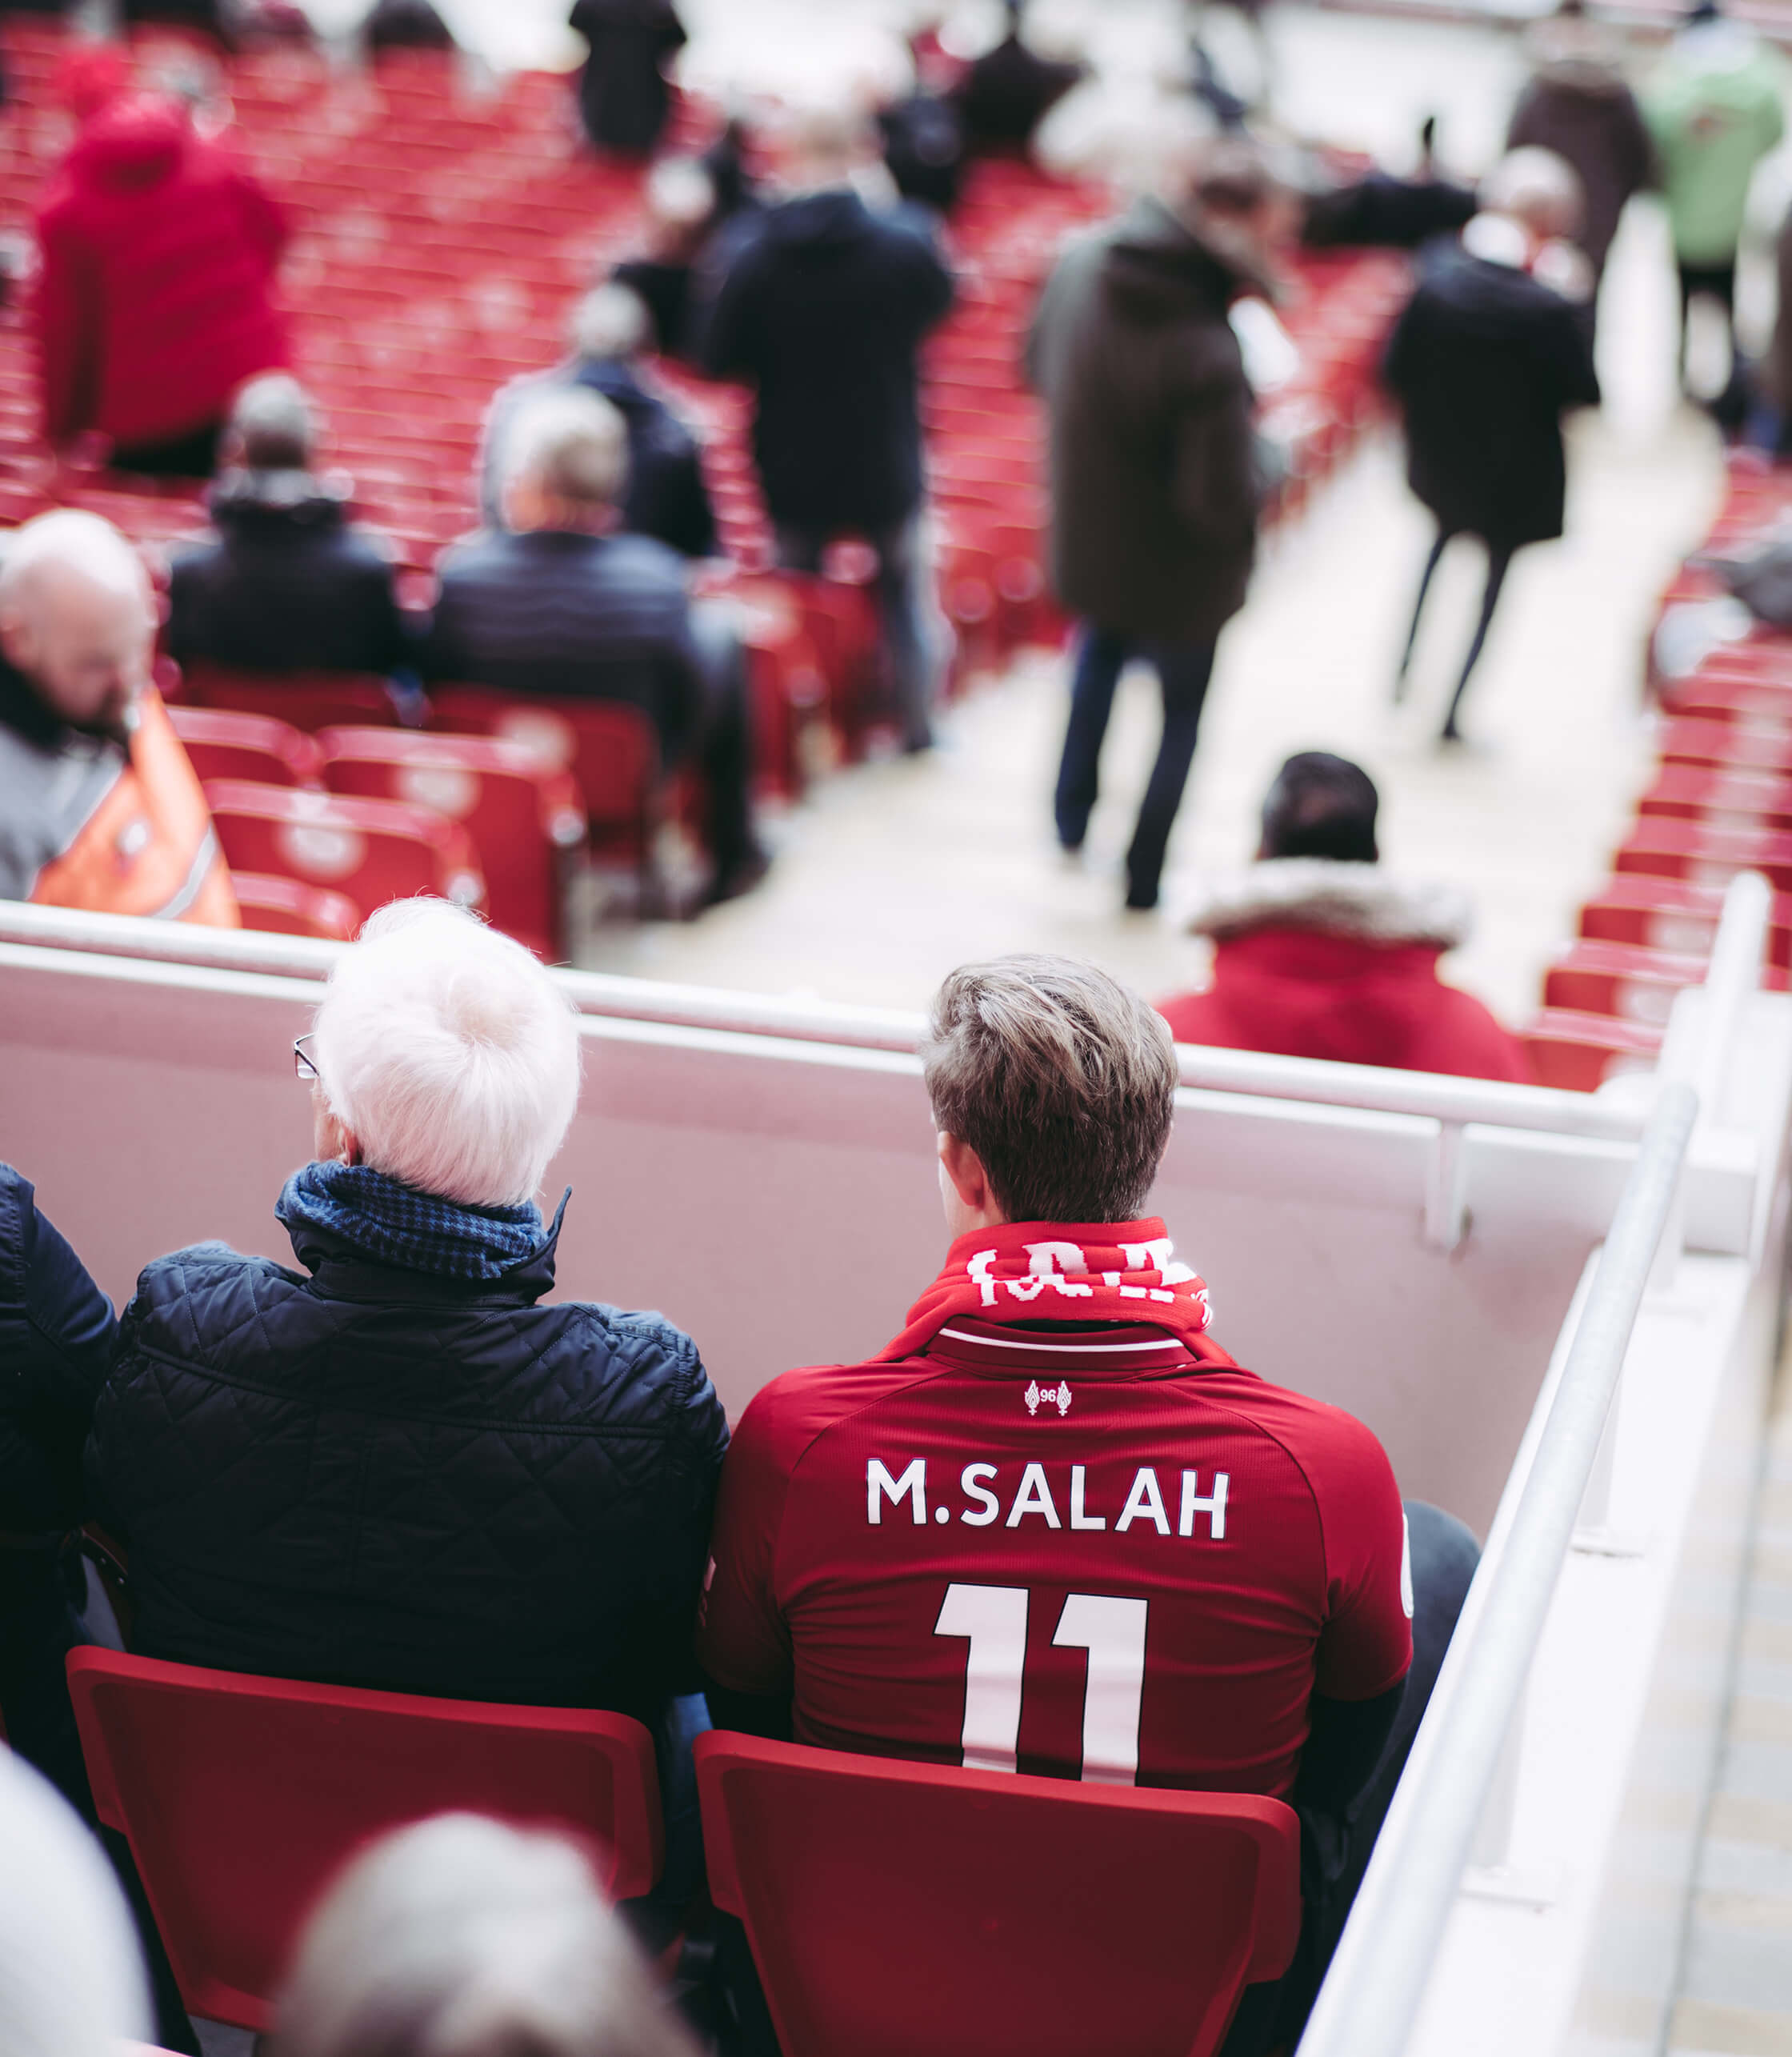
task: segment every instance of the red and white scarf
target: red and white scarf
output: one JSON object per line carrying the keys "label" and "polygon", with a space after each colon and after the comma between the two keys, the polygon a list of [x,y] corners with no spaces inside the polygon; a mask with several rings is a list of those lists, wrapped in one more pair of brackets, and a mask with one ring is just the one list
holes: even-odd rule
{"label": "red and white scarf", "polygon": [[954,1240],[941,1275],[910,1310],[906,1328],[880,1354],[878,1361],[895,1362],[920,1352],[948,1320],[972,1315],[994,1322],[1146,1323],[1173,1334],[1203,1363],[1230,1367],[1235,1360],[1205,1335],[1212,1315],[1207,1286],[1190,1267],[1176,1260],[1163,1221],[1154,1219],[1132,1223],[1090,1224],[1014,1223],[973,1231]]}

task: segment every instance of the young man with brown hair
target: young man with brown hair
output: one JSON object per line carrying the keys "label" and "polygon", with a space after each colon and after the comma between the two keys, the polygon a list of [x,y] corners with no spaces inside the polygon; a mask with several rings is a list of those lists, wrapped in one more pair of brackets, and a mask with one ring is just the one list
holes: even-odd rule
{"label": "young man with brown hair", "polygon": [[925,1063],[951,1249],[900,1335],[870,1364],[793,1371],[760,1392],[741,1419],[724,1471],[698,1639],[717,1720],[826,1747],[1102,1782],[1266,1794],[1298,1804],[1313,1829],[1307,1933],[1283,1987],[1247,1997],[1237,2049],[1298,2025],[1350,1902],[1473,1571],[1474,1543],[1452,1518],[1414,1505],[1408,1523],[1388,1461],[1370,1431],[1346,1414],[1245,1371],[1210,1338],[1209,1293],[1145,1207],[1171,1127],[1178,1063],[1166,1026],[1142,999],[1090,965],[1016,956],[953,973],[936,998]]}

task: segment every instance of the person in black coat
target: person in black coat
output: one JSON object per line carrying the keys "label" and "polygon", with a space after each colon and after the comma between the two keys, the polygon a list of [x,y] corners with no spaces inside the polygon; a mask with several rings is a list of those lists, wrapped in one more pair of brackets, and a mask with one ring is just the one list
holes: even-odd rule
{"label": "person in black coat", "polygon": [[1581,307],[1590,278],[1584,258],[1560,240],[1574,229],[1579,193],[1570,168],[1545,151],[1524,150],[1503,161],[1483,189],[1483,210],[1457,239],[1434,246],[1422,262],[1418,286],[1392,333],[1383,374],[1405,416],[1410,486],[1438,522],[1396,682],[1396,699],[1403,695],[1429,586],[1449,541],[1462,534],[1486,544],[1489,569],[1479,620],[1442,731],[1444,741],[1460,741],[1458,716],[1516,550],[1562,534],[1566,473],[1560,418],[1567,410],[1598,404],[1600,394]]}
{"label": "person in black coat", "polygon": [[209,508],[218,540],[178,554],[170,571],[167,653],[182,665],[200,661],[270,672],[318,670],[388,674],[409,662],[409,639],[396,598],[393,564],[374,538],[348,522],[342,496],[313,474],[316,422],[302,390],[286,374],[250,381],[234,404],[229,434],[230,463],[210,494]]}
{"label": "person in black coat", "polygon": [[65,1654],[80,1638],[75,1610],[82,1594],[78,1559],[70,1557],[70,1536],[86,1513],[81,1455],[116,1335],[114,1311],[73,1251],[36,1205],[33,1186],[11,1167],[0,1163],[0,1711],[11,1747],[48,1775],[78,1807],[89,1806],[63,1670]]}
{"label": "person in black coat", "polygon": [[1042,58],[1029,46],[1023,36],[1024,0],[1006,0],[1009,26],[1002,40],[971,63],[952,96],[963,124],[967,154],[1014,154],[1026,150],[1043,117],[1082,79],[1085,68],[1078,62]]}
{"label": "person in black coat", "polygon": [[534,1199],[575,1111],[580,1065],[577,1017],[551,975],[520,945],[444,902],[414,898],[383,908],[338,960],[298,1063],[312,1086],[317,1157],[289,1179],[274,1210],[293,1242],[292,1265],[204,1243],[152,1262],[141,1274],[94,1415],[86,1467],[98,1506],[126,1545],[136,1607],[134,1647],[145,1655],[225,1670],[454,1699],[613,1709],[666,1726],[674,1697],[695,1691],[690,1649],[727,1423],[694,1343],[662,1317],[576,1299],[550,1300],[561,1214],[545,1223]]}
{"label": "person in black coat", "polygon": [[662,66],[688,39],[672,0],[574,0],[569,25],[587,41],[590,56],[578,78],[578,102],[582,121],[590,141],[598,147],[642,156],[652,151],[658,142],[670,111],[670,92]]}
{"label": "person in black coat", "polygon": [[878,553],[879,607],[906,746],[914,750],[930,746],[934,664],[917,530],[923,493],[922,439],[917,402],[918,350],[952,303],[952,277],[926,234],[908,219],[882,218],[866,206],[850,182],[867,149],[864,134],[843,116],[811,114],[802,138],[798,196],[770,210],[723,282],[708,329],[703,356],[711,376],[750,380],[757,389],[754,450],[781,563],[790,570],[816,570],[827,542],[844,533],[863,537]]}
{"label": "person in black coat", "polygon": [[587,294],[574,310],[572,326],[573,355],[551,370],[515,379],[496,394],[486,423],[480,463],[480,506],[485,524],[495,530],[506,526],[502,506],[503,443],[520,410],[533,396],[551,390],[582,387],[597,393],[619,411],[628,434],[628,475],[622,508],[622,526],[629,532],[658,540],[690,559],[719,554],[717,527],[696,438],[649,383],[638,359],[649,334],[648,312],[637,294],[614,281]]}

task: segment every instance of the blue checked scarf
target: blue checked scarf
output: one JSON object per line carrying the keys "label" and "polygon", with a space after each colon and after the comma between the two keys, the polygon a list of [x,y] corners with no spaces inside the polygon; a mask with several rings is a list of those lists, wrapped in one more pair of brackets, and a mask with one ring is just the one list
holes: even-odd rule
{"label": "blue checked scarf", "polygon": [[539,1211],[532,1202],[510,1207],[473,1207],[418,1191],[368,1167],[333,1161],[310,1163],[289,1179],[274,1212],[288,1230],[305,1225],[326,1230],[377,1261],[447,1278],[468,1281],[494,1280],[538,1252],[547,1239]]}

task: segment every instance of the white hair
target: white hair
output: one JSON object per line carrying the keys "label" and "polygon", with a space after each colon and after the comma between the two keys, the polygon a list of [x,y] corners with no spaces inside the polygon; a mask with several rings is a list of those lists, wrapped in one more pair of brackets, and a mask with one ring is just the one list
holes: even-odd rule
{"label": "white hair", "polygon": [[1585,210],[1584,189],[1578,173],[1558,153],[1530,145],[1510,152],[1495,165],[1482,182],[1478,200],[1483,210],[1517,219],[1537,234],[1546,237],[1573,237],[1581,228]]}
{"label": "white hair", "polygon": [[376,913],[337,961],[316,1018],[313,1056],[328,1106],[358,1141],[363,1160],[376,1171],[427,1193],[471,1206],[518,1205],[535,1195],[575,1111],[579,1083],[579,1048],[575,1012],[546,970],[523,946],[444,901],[422,897],[395,902]]}
{"label": "white hair", "polygon": [[147,1988],[134,1926],[116,1878],[98,1843],[72,1809],[38,1772],[0,1747],[0,2052],[6,2057],[115,2057],[119,2043],[144,2039],[151,2031]]}
{"label": "white hair", "polygon": [[716,205],[714,184],[710,174],[698,159],[686,157],[669,157],[657,162],[646,178],[643,198],[647,213],[655,220],[667,226],[694,230],[709,221]]}
{"label": "white hair", "polygon": [[22,597],[41,587],[45,574],[73,574],[107,592],[121,596],[146,596],[150,587],[142,561],[133,546],[113,525],[98,514],[77,509],[57,509],[32,518],[6,538],[0,558],[0,608],[16,607]]}
{"label": "white hair", "polygon": [[525,1831],[469,1814],[448,1814],[395,1831],[353,1862],[325,1899],[305,1931],[277,2015],[276,2043],[282,2057],[696,2057],[696,2047],[655,1989],[638,1946],[602,1894],[586,1857],[570,1839],[550,1832]]}
{"label": "white hair", "polygon": [[611,282],[594,288],[577,303],[571,323],[574,348],[582,358],[600,359],[629,358],[642,350],[647,338],[650,323],[649,312],[639,295],[626,286]]}
{"label": "white hair", "polygon": [[621,500],[627,483],[629,460],[626,426],[620,411],[602,396],[585,387],[551,389],[524,400],[503,442],[504,488],[526,483],[555,498],[592,506],[615,505]]}
{"label": "white hair", "polygon": [[242,462],[251,470],[302,468],[310,462],[318,436],[314,410],[302,386],[288,373],[272,373],[252,378],[240,388],[231,410],[230,427],[241,449]]}

